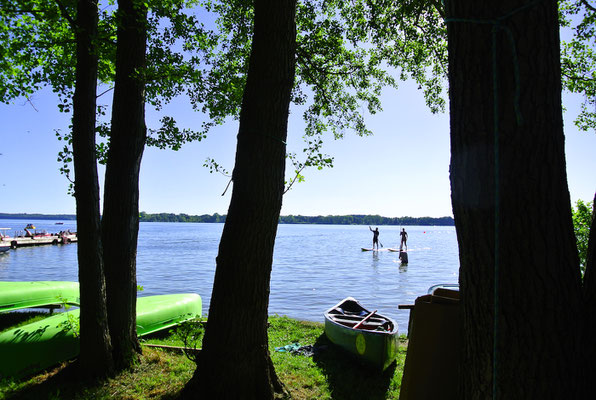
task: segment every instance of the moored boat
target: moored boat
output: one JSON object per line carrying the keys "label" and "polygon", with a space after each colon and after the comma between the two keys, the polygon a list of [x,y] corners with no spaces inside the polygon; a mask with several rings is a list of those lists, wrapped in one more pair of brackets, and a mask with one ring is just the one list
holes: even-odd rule
{"label": "moored boat", "polygon": [[79,305],[79,286],[78,282],[59,281],[41,281],[19,282],[10,282],[2,281],[0,284],[0,312],[12,311],[19,309],[46,306],[50,308],[56,308],[63,304]]}
{"label": "moored boat", "polygon": [[398,327],[396,322],[390,318],[381,315],[374,311],[367,310],[354,298],[348,297],[331,308],[324,313],[325,321],[325,333],[331,342],[356,356],[368,365],[378,369],[384,370],[395,360],[398,350]]}
{"label": "moored boat", "polygon": [[13,249],[21,247],[45,245],[51,245],[74,243],[78,241],[77,233],[69,230],[65,230],[58,233],[49,233],[44,230],[36,230],[35,226],[29,223],[24,229],[24,231],[15,231],[13,236],[8,236],[5,232],[10,228],[0,228],[0,245],[5,245],[7,244]]}
{"label": "moored boat", "polygon": [[0,228],[0,253],[2,253],[6,252],[11,248],[10,239],[10,237],[5,233],[11,228]]}
{"label": "moored boat", "polygon": [[[0,377],[8,377],[19,378],[42,370],[56,364],[76,357],[79,352],[78,326],[79,316],[79,309],[58,314],[33,323],[0,333],[0,353],[2,357],[0,364]],[[149,296],[138,298],[137,303],[137,334],[141,336],[171,327],[175,325],[194,318],[201,317],[202,303],[200,296],[196,294],[172,294],[168,295]]]}

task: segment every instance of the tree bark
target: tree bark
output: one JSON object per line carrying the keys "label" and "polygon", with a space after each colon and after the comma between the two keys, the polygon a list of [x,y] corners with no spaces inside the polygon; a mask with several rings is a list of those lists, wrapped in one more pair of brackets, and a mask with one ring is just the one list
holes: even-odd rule
{"label": "tree bark", "polygon": [[596,192],[594,198],[592,205],[592,216],[590,228],[590,233],[586,258],[586,267],[583,285],[585,298],[587,302],[593,302],[596,306],[596,228]]}
{"label": "tree bark", "polygon": [[484,0],[450,0],[446,5],[448,33],[451,128],[451,161],[450,174],[453,208],[460,252],[460,279],[463,328],[463,360],[466,370],[461,376],[461,398],[579,398],[578,379],[581,375],[580,356],[581,307],[579,262],[575,243],[567,183],[562,120],[557,1],[532,2],[517,0],[492,1]]}
{"label": "tree bark", "polygon": [[145,97],[144,81],[141,75],[145,65],[147,9],[141,0],[118,0],[118,17],[116,69],[112,114],[110,144],[106,169],[102,231],[106,275],[108,316],[110,333],[112,340],[114,361],[118,371],[132,365],[141,351],[136,334],[136,304],[137,292],[136,269],[136,257],[139,220],[138,202],[139,198],[139,175],[142,156],[146,139],[146,133],[144,103]]}
{"label": "tree bark", "polygon": [[[596,198],[596,192],[593,203],[592,217],[586,260],[586,267],[584,277],[583,285],[584,307],[585,305],[584,316],[585,324],[583,334],[583,348],[585,357],[584,360],[585,363],[583,368],[586,376],[591,378],[596,372],[596,366],[593,361],[596,357],[596,337],[594,334],[596,327],[596,292]],[[589,388],[586,388],[586,393]]]}
{"label": "tree bark", "polygon": [[296,0],[256,0],[255,6],[254,32],[246,86],[244,91],[233,180],[234,184],[232,196],[220,244],[215,278],[207,327],[195,374],[185,391],[185,398],[223,398],[270,399],[285,392],[274,370],[268,349],[267,325],[270,278],[274,244],[284,188],[287,124],[291,89],[294,82],[296,29],[295,22]]}
{"label": "tree bark", "polygon": [[80,315],[80,340],[79,371],[83,376],[100,377],[110,375],[113,371],[110,336],[109,337],[106,303],[106,294],[101,237],[99,203],[99,189],[95,143],[96,94],[98,63],[94,42],[97,33],[98,15],[98,6],[96,0],[79,0],[77,4],[76,36],[77,44],[76,84],[73,100],[73,153],[75,177],[75,193],[77,213],[78,256],[81,310]]}

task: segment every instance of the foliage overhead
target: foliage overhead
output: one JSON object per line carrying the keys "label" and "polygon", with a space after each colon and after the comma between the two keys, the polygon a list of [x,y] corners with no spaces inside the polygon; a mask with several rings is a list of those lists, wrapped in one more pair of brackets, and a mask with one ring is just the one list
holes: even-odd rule
{"label": "foliage overhead", "polygon": [[[303,150],[305,161],[299,160],[295,152],[287,155],[294,166],[295,177],[287,185],[303,180],[302,169],[312,166],[319,169],[332,166],[333,158],[321,153],[324,133],[329,132],[336,138],[341,138],[348,131],[353,131],[362,136],[373,133],[366,127],[365,116],[382,110],[380,98],[384,87],[398,88],[396,74],[401,80],[414,79],[423,91],[428,106],[434,113],[444,109],[443,87],[447,62],[445,25],[439,12],[432,2],[409,0],[397,2],[386,0],[304,0],[297,5],[297,26],[296,77],[292,98],[293,104],[303,109],[303,118],[306,124],[304,139],[306,146]],[[199,99],[213,118],[223,118],[227,115],[238,116],[250,51],[253,17],[252,1],[247,0],[211,0],[203,3],[207,10],[219,16],[216,21],[220,37],[218,51],[205,78],[209,86],[230,89],[218,95]],[[204,95],[207,91],[196,91]]]}
{"label": "foliage overhead", "polygon": [[571,93],[583,94],[584,98],[580,112],[575,121],[576,126],[580,129],[585,131],[592,130],[596,131],[596,4],[592,5],[589,0],[564,0],[559,2],[560,25],[569,28],[573,31],[573,36],[569,42],[561,41],[561,62],[563,87]]}
{"label": "foliage overhead", "polygon": [[[71,113],[75,74],[76,0],[0,0],[0,95],[3,102],[8,104],[20,97],[30,98],[31,94],[48,85],[59,97],[58,109],[62,112]],[[204,56],[209,55],[217,42],[217,36],[205,27],[191,8],[196,5],[196,0],[173,0],[165,1],[154,0],[147,2],[150,10],[147,22],[149,36],[147,50],[147,69],[138,72],[138,78],[145,82],[148,103],[158,110],[175,97],[185,93],[191,95],[195,84],[202,82]],[[108,0],[101,6],[98,35],[94,44],[99,58],[99,85],[104,86],[99,97],[111,91],[115,74],[116,18],[117,9],[114,0]],[[207,131],[213,124],[206,124],[198,131],[178,128],[174,119],[169,116],[162,116],[160,128],[148,128],[147,145],[178,150],[184,142],[204,139]],[[97,113],[98,117],[97,132],[105,140],[97,142],[98,161],[104,162],[109,142],[109,123],[105,119],[107,104],[100,104]],[[57,160],[63,163],[62,172],[68,175],[71,159],[71,133],[56,131],[57,136],[66,143],[63,150]]]}

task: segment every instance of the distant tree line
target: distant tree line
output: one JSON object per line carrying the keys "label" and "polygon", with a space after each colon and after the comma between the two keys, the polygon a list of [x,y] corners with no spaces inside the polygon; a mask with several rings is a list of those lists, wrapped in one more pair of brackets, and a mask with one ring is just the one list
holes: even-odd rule
{"label": "distant tree line", "polygon": [[[424,225],[453,226],[454,222],[452,217],[442,217],[438,218],[428,217],[406,217],[390,218],[377,215],[357,215],[315,216],[290,215],[286,216],[280,216],[279,222],[283,224],[323,224],[346,225]],[[215,223],[223,223],[226,219],[226,215],[221,215],[216,213],[212,215],[207,214],[201,215],[175,214],[171,213],[149,214],[141,211],[140,216],[140,222],[192,222]]]}
{"label": "distant tree line", "polygon": [[344,215],[312,216],[290,215],[280,217],[280,223],[291,224],[323,224],[346,225],[422,225],[426,226],[430,225],[449,226],[454,226],[454,221],[452,217],[442,217],[438,218],[428,217],[384,217],[377,215]]}
{"label": "distant tree line", "polygon": [[[320,224],[343,225],[408,225],[431,226],[453,226],[454,222],[453,218],[448,216],[436,218],[432,217],[384,217],[377,215],[343,215],[313,216],[290,215],[286,216],[280,216],[279,222],[283,224]],[[224,223],[226,219],[226,215],[221,215],[217,213],[211,214],[195,215],[167,213],[150,214],[145,212],[140,212],[140,222],[183,222],[206,223]],[[0,219],[63,220],[75,220],[75,215],[61,214],[14,214],[0,213]]]}
{"label": "distant tree line", "polygon": [[76,215],[72,214],[38,214],[18,213],[12,214],[4,213],[0,213],[0,219],[15,219],[38,220],[76,220]]}
{"label": "distant tree line", "polygon": [[207,214],[199,215],[178,214],[168,213],[151,214],[144,212],[140,212],[140,222],[184,222],[207,223],[224,223],[227,216],[216,213],[212,215]]}

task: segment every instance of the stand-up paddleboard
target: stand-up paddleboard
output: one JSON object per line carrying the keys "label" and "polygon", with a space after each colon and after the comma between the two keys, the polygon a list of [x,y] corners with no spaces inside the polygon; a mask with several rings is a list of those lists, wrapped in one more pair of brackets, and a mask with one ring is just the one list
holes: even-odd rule
{"label": "stand-up paddleboard", "polygon": [[362,248],[360,249],[364,252],[365,251],[375,251],[373,252],[380,251],[387,251],[390,249],[384,248],[377,249],[369,248]]}

